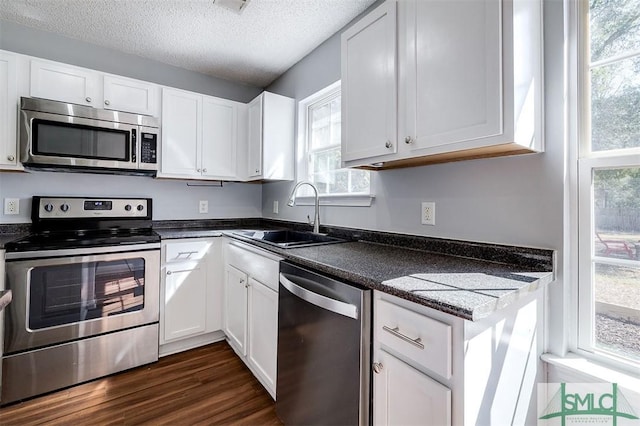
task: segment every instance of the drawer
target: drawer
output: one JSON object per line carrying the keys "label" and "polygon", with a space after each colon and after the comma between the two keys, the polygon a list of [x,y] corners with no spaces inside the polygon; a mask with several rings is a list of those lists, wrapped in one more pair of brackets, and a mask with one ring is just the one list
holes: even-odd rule
{"label": "drawer", "polygon": [[165,244],[165,263],[200,260],[205,257],[213,243],[210,241],[186,241],[184,242],[170,242]]}
{"label": "drawer", "polygon": [[382,345],[423,367],[434,372],[447,379],[451,377],[452,356],[451,349],[452,329],[450,325],[443,323],[381,299],[377,299],[374,311],[374,338]]}
{"label": "drawer", "polygon": [[226,247],[226,263],[245,273],[249,276],[271,288],[275,291],[278,291],[279,275],[279,259],[272,254],[267,252],[260,254],[261,250],[251,247],[246,247],[241,243],[230,241]]}

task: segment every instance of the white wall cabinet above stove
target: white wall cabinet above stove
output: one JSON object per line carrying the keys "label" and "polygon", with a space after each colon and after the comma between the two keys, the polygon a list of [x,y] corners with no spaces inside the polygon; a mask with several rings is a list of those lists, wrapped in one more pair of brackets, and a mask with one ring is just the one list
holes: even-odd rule
{"label": "white wall cabinet above stove", "polygon": [[17,82],[17,66],[18,58],[17,56],[7,52],[0,51],[0,169],[17,169],[19,164],[18,157],[17,132],[17,105],[18,101]]}
{"label": "white wall cabinet above stove", "polygon": [[268,92],[264,92],[248,104],[247,119],[247,153],[246,180],[294,180],[294,136],[295,100],[287,97]]}
{"label": "white wall cabinet above stove", "polygon": [[343,147],[342,156],[346,166],[365,166],[380,162],[384,168],[402,167],[470,158],[517,154],[542,151],[542,39],[541,2],[524,0],[507,1],[497,0],[484,1],[470,0],[450,2],[402,1],[388,0],[342,34]]}
{"label": "white wall cabinet above stove", "polygon": [[158,116],[160,100],[159,96],[160,87],[152,83],[107,74],[87,69],[45,60],[31,59],[30,97],[35,97],[101,108],[142,114],[147,115]]}
{"label": "white wall cabinet above stove", "polygon": [[237,158],[238,145],[243,143],[243,129],[245,121],[245,105],[237,102],[175,89],[164,88],[162,92],[162,131],[161,170],[158,177],[173,177],[224,180],[238,180],[237,167]]}

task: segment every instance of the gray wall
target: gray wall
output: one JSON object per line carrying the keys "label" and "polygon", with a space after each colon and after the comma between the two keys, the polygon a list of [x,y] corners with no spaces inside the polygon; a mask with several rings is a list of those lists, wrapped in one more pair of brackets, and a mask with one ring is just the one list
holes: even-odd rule
{"label": "gray wall", "polygon": [[0,49],[74,65],[100,71],[129,77],[177,88],[243,102],[249,102],[262,91],[261,88],[240,84],[173,66],[152,60],[102,47],[0,19]]}
{"label": "gray wall", "polygon": [[[261,187],[254,184],[225,184],[224,188],[204,187],[187,187],[186,181],[164,180],[155,180],[145,177],[139,177],[60,173],[11,173],[1,172],[0,177],[0,200],[7,198],[20,198],[20,215],[10,216],[0,214],[0,223],[17,223],[28,222],[30,217],[29,199],[33,195],[145,196],[154,198],[154,220],[241,217],[261,217]],[[0,20],[0,49],[48,59],[170,86],[239,101],[248,102],[261,92],[260,88],[242,85],[131,55],[100,47],[83,42]],[[198,200],[209,200],[209,214],[198,214]]]}
{"label": "gray wall", "polygon": [[[447,238],[557,249],[560,257],[557,265],[562,265],[563,231],[564,138],[563,59],[563,6],[560,0],[546,0],[544,13],[545,31],[545,69],[546,149],[544,153],[516,157],[475,160],[395,170],[373,172],[372,182],[375,199],[371,207],[321,207],[321,223]],[[274,82],[267,90],[293,97],[300,100],[340,78],[340,35],[335,35]],[[263,185],[263,216],[305,222],[307,213],[312,215],[313,207],[301,206],[287,208],[286,202],[292,183],[271,183]],[[434,201],[436,205],[436,226],[420,225],[420,201]],[[558,271],[558,281],[550,287],[552,312],[560,313],[564,290],[562,284],[562,271]],[[551,342],[562,342],[563,327],[555,327],[550,331]],[[273,200],[279,200],[280,214],[272,214]]]}
{"label": "gray wall", "polygon": [[[0,223],[21,223],[30,222],[30,197],[34,195],[58,195],[81,196],[93,195],[97,196],[148,197],[153,198],[153,220],[261,217],[261,185],[234,183],[224,183],[224,187],[202,186],[187,186],[186,181],[153,179],[146,177],[141,177],[72,173],[32,172],[34,173],[0,173],[0,199],[8,198],[20,198],[20,215],[2,215]],[[199,200],[208,200],[209,210],[208,214],[198,214]],[[190,182],[191,185],[200,185],[204,182]]]}

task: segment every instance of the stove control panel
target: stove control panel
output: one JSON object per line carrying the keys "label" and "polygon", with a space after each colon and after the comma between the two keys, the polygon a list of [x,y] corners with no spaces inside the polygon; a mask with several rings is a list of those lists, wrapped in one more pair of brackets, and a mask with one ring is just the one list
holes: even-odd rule
{"label": "stove control panel", "polygon": [[106,219],[111,218],[143,218],[150,217],[150,209],[151,199],[113,198],[76,198],[54,197],[36,197],[37,205],[32,207],[37,210],[39,218],[45,219],[58,218],[62,219],[73,218],[102,218]]}

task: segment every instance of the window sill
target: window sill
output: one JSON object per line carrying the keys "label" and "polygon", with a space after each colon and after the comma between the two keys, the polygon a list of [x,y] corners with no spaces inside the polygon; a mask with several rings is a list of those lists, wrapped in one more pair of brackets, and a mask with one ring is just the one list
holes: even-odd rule
{"label": "window sill", "polygon": [[573,353],[570,353],[565,356],[560,356],[546,353],[541,356],[542,360],[550,365],[551,369],[548,376],[551,382],[559,381],[564,382],[583,383],[598,382],[615,383],[624,388],[631,390],[635,390],[640,389],[640,377],[632,374],[588,359]]}
{"label": "window sill", "polygon": [[[374,195],[366,194],[353,195],[347,194],[345,195],[320,195],[319,200],[319,204],[322,206],[358,207],[370,207],[375,197]],[[295,205],[306,206],[311,206],[315,204],[315,198],[312,196],[298,196],[295,200]]]}

